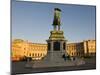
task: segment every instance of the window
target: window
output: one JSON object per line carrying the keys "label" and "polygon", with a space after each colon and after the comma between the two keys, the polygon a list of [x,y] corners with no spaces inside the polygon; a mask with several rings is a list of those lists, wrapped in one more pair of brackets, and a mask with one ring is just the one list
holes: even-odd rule
{"label": "window", "polygon": [[35,52],[35,57],[37,57],[37,54]]}
{"label": "window", "polygon": [[32,55],[34,58],[34,53]]}
{"label": "window", "polygon": [[42,57],[42,52],[40,56]]}
{"label": "window", "polygon": [[31,53],[28,55],[31,56]]}
{"label": "window", "polygon": [[40,56],[38,52],[38,58]]}
{"label": "window", "polygon": [[73,57],[73,52],[72,55]]}

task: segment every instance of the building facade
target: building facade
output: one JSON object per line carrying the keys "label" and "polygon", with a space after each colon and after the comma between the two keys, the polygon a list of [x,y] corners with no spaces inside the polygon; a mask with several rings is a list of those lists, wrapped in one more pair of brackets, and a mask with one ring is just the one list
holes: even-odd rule
{"label": "building facade", "polygon": [[[22,59],[24,57],[31,57],[33,61],[34,60],[40,60],[46,56],[47,54],[47,46],[48,48],[47,44],[34,43],[26,41],[20,39],[16,39],[12,41],[12,43],[11,50],[12,48],[11,53],[12,55],[11,56],[13,61],[18,61]],[[81,57],[84,56],[95,56],[96,54],[96,41],[94,40],[84,40],[86,41],[75,43],[69,43],[66,45],[66,49],[67,55],[72,56],[70,57],[77,56]]]}
{"label": "building facade", "polygon": [[79,57],[86,56],[96,56],[96,41],[94,40],[84,40],[86,41],[75,43],[71,43],[67,44],[67,54],[70,56],[81,56]]}
{"label": "building facade", "polygon": [[84,45],[84,55],[87,56],[96,56],[96,41],[94,40],[88,40],[86,41],[87,40],[83,41]]}
{"label": "building facade", "polygon": [[39,60],[46,56],[47,52],[47,44],[43,44],[33,43],[28,43],[29,45],[29,50],[28,48],[26,56],[28,57],[32,57],[33,60]]}
{"label": "building facade", "polygon": [[47,44],[42,44],[34,43],[30,43],[30,42],[19,39],[15,39],[12,43],[12,48],[11,53],[12,55],[11,56],[13,61],[17,61],[23,59],[25,57],[30,57],[34,60],[39,60],[43,58],[47,53]]}
{"label": "building facade", "polygon": [[28,43],[26,41],[19,39],[15,39],[12,43],[12,47],[11,50],[12,48],[11,52],[13,60],[20,60],[20,58],[22,58],[25,54],[26,50],[27,52],[28,47]]}
{"label": "building facade", "polygon": [[79,57],[84,56],[84,49],[83,42],[79,42],[81,43],[73,43],[67,44],[67,50],[66,50],[68,55],[71,56],[81,56]]}

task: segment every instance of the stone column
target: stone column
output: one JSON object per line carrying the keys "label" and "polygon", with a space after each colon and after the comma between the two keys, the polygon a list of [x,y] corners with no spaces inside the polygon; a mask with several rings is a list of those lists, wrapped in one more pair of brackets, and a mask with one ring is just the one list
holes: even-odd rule
{"label": "stone column", "polygon": [[63,43],[65,42],[61,41],[60,44],[60,50],[63,56],[64,49],[63,51]]}
{"label": "stone column", "polygon": [[51,50],[49,51],[53,52],[53,41],[49,42],[51,43]]}
{"label": "stone column", "polygon": [[60,44],[62,44],[60,46],[60,50],[63,51],[63,42],[62,40]]}

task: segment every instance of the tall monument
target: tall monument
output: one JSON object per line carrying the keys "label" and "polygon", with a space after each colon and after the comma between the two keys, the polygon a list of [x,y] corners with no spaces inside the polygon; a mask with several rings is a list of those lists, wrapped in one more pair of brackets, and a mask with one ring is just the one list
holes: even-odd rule
{"label": "tall monument", "polygon": [[[48,49],[47,53],[47,57],[46,55],[41,61],[33,61],[28,64],[27,62],[26,67],[38,68],[43,67],[41,68],[47,67],[47,68],[51,67],[55,67],[60,66],[58,67],[67,66],[73,66],[77,64],[77,63],[70,60],[66,60],[69,62],[65,62],[65,60],[64,56],[68,56],[67,55],[66,49],[67,51],[66,47],[66,43],[67,41],[64,36],[64,32],[62,31],[60,27],[61,25],[61,9],[57,8],[54,9],[54,14],[53,25],[52,23],[53,27],[53,30],[50,31],[50,35],[48,40],[46,40],[47,42]],[[54,71],[54,69],[50,68],[49,71]],[[77,62],[80,62],[78,59]],[[80,66],[82,64],[81,62]],[[46,71],[45,68],[44,70]]]}
{"label": "tall monument", "polygon": [[64,36],[64,32],[60,29],[61,23],[61,9],[57,8],[54,8],[54,14],[53,25],[52,23],[53,27],[53,29],[54,30],[50,31],[50,36],[48,40],[47,39],[48,49],[47,56],[49,61],[55,62],[59,62],[65,60],[61,57],[64,55],[66,55],[66,41]]}

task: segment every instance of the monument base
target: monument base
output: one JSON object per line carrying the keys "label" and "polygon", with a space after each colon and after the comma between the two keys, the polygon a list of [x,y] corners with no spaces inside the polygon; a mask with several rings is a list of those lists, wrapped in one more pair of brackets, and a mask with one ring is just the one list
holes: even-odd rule
{"label": "monument base", "polygon": [[[65,67],[70,66],[77,66],[85,64],[85,61],[81,59],[78,59],[74,61],[71,60],[61,61],[58,62],[48,61],[41,60],[28,62],[27,63],[25,66],[27,68],[43,68],[56,67],[61,67],[65,66],[63,67],[67,66]],[[56,59],[55,58],[55,60],[56,60]]]}

